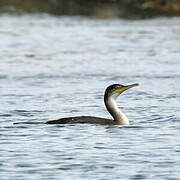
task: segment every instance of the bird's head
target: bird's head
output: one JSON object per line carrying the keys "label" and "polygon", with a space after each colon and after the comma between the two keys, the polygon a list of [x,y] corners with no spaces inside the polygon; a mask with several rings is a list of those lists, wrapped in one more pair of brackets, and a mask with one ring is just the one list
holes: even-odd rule
{"label": "bird's head", "polygon": [[122,93],[128,89],[129,89],[131,88],[140,85],[137,83],[129,85],[127,85],[126,86],[119,84],[114,84],[107,87],[105,91],[105,97],[110,98],[108,97],[113,97],[115,99]]}

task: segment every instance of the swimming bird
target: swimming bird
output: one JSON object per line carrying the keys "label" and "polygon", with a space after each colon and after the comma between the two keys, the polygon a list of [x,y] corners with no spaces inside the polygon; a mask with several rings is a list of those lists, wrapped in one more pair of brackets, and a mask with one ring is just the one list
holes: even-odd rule
{"label": "swimming bird", "polygon": [[126,90],[139,85],[138,83],[134,83],[136,84],[126,85],[126,86],[119,84],[114,84],[107,87],[104,94],[104,102],[107,109],[113,118],[113,120],[99,117],[87,116],[83,116],[69,117],[63,118],[56,120],[51,120],[46,122],[46,124],[63,124],[82,123],[98,124],[107,125],[128,125],[130,124],[128,119],[124,113],[118,108],[116,100],[118,96]]}

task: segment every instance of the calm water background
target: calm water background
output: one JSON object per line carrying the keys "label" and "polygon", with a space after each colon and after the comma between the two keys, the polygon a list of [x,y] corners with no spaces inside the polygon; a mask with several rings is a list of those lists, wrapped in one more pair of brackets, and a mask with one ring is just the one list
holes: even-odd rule
{"label": "calm water background", "polygon": [[[141,21],[126,21],[115,19],[89,19],[77,17],[56,17],[45,15],[30,15],[16,16],[0,15],[0,174],[1,180],[12,179],[20,180],[25,179],[70,179],[95,179],[99,180],[120,179],[180,179],[180,81],[180,19],[176,18],[169,19],[165,18]],[[13,125],[14,122],[42,122],[67,116],[86,115],[105,117],[110,117],[103,104],[103,95],[105,87],[113,83],[126,84],[140,82],[140,87],[131,89],[120,96],[118,100],[118,104],[130,119],[131,126],[127,127],[116,126],[88,125],[77,124],[73,125],[47,125],[19,124]]]}

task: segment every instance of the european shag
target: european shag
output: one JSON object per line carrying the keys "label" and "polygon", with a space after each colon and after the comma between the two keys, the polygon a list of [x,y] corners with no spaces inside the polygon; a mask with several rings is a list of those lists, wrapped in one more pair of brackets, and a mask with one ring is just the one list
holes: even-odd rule
{"label": "european shag", "polygon": [[82,123],[98,124],[107,125],[128,125],[130,124],[128,119],[124,113],[118,108],[116,101],[117,97],[122,93],[128,89],[139,85],[137,82],[136,84],[126,85],[126,86],[119,84],[114,84],[107,87],[104,94],[104,102],[107,109],[113,118],[112,120],[110,119],[103,118],[90,116],[83,116],[69,117],[63,118],[56,120],[47,121],[46,124],[63,124]]}

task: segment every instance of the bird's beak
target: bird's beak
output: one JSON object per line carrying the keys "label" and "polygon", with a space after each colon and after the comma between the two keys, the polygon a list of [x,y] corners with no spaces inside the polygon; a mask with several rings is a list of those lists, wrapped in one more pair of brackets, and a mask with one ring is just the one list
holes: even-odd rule
{"label": "bird's beak", "polygon": [[125,86],[124,86],[116,90],[115,91],[115,92],[120,93],[120,94],[128,89],[133,88],[131,87],[139,86],[139,84],[137,83],[133,84]]}

